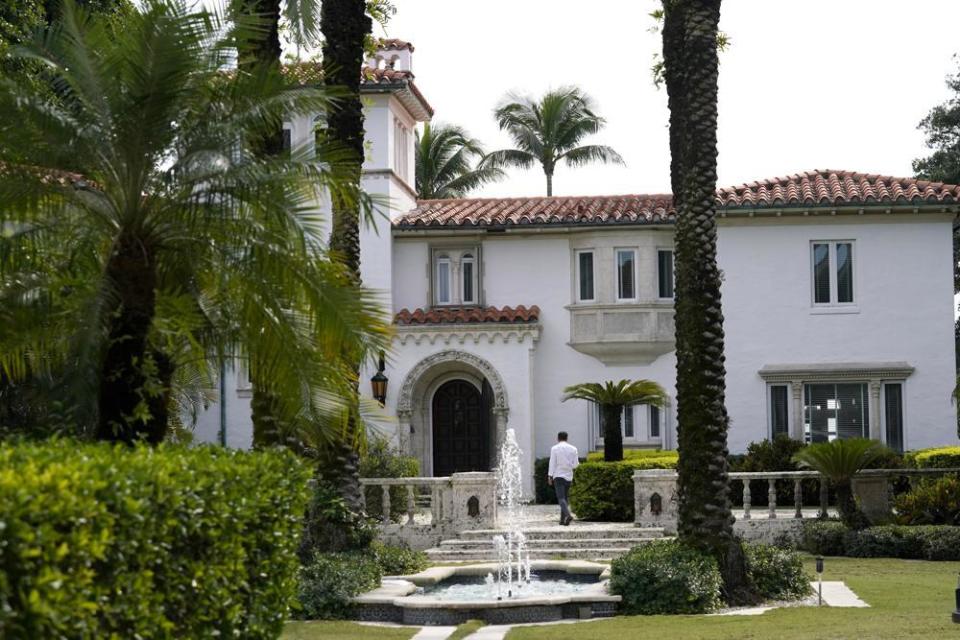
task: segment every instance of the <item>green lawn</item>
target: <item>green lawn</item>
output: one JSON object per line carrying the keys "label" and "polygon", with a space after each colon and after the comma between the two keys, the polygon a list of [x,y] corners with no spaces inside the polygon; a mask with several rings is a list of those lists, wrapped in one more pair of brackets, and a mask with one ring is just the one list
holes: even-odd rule
{"label": "green lawn", "polygon": [[[824,580],[843,580],[872,607],[863,609],[837,609],[806,607],[774,610],[759,616],[708,617],[704,616],[644,616],[622,617],[580,625],[558,625],[518,628],[508,633],[507,640],[569,640],[645,637],[659,637],[674,640],[695,639],[718,639],[775,638],[779,640],[802,639],[887,639],[960,637],[960,626],[951,623],[950,616],[955,607],[954,596],[960,562],[936,562],[878,559],[826,558]],[[813,560],[808,561],[808,571],[813,574]]]}
{"label": "green lawn", "polygon": [[[805,607],[779,609],[757,616],[708,617],[704,616],[636,616],[572,625],[553,625],[516,628],[508,634],[507,640],[592,640],[658,637],[674,640],[697,639],[747,639],[806,640],[847,639],[960,638],[960,626],[950,621],[960,562],[937,562],[879,559],[826,558],[825,580],[844,580],[871,607],[864,609],[838,609]],[[293,622],[288,625],[281,640],[346,640],[359,639],[407,640],[416,632],[415,628],[390,628],[362,626],[343,622]],[[808,558],[808,571],[813,575],[813,560]]]}

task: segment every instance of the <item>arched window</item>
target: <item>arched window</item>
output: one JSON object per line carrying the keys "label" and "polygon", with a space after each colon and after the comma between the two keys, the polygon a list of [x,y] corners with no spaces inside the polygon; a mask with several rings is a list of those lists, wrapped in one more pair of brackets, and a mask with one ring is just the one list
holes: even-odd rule
{"label": "arched window", "polygon": [[462,295],[462,304],[474,304],[477,302],[476,293],[476,267],[474,258],[471,253],[465,253],[461,259]]}

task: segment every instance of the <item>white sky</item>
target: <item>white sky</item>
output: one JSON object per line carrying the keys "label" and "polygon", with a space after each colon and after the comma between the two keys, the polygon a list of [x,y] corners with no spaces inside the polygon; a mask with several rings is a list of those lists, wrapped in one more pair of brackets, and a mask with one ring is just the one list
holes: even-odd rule
{"label": "white sky", "polygon": [[[911,159],[926,153],[918,123],[931,107],[949,97],[943,79],[957,67],[950,57],[959,50],[960,1],[946,0],[724,0],[720,27],[731,37],[731,47],[720,56],[719,186],[819,168],[841,169],[911,176]],[[510,145],[507,137],[498,131],[491,112],[507,90],[538,94],[551,87],[577,84],[594,98],[609,126],[592,141],[614,146],[628,162],[626,167],[598,165],[576,169],[558,168],[554,183],[556,195],[649,193],[669,191],[666,91],[653,87],[650,70],[653,53],[660,50],[660,36],[647,31],[654,21],[647,15],[660,4],[653,0],[394,0],[397,11],[387,34],[415,44],[413,67],[417,84],[436,111],[435,120],[460,124],[492,150]],[[511,170],[508,179],[473,194],[481,196],[544,195],[543,172]]]}

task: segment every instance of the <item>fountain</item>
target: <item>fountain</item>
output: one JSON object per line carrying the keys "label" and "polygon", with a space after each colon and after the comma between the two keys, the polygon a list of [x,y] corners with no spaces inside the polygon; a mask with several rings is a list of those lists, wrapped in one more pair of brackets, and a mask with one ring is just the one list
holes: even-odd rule
{"label": "fountain", "polygon": [[498,495],[501,512],[504,516],[506,534],[492,537],[497,560],[496,579],[489,573],[487,583],[491,586],[495,585],[496,599],[502,600],[506,588],[506,597],[511,598],[519,594],[523,586],[530,583],[530,554],[526,544],[526,538],[521,528],[524,521],[523,514],[523,504],[522,469],[520,461],[521,451],[513,429],[507,429],[498,457],[498,466],[496,471]]}

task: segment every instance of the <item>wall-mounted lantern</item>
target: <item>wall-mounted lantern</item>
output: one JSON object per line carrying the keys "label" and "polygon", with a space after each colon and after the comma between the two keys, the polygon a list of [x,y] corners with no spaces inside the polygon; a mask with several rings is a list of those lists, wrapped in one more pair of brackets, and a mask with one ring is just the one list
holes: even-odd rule
{"label": "wall-mounted lantern", "polygon": [[381,350],[379,358],[378,370],[371,379],[372,396],[383,406],[385,403],[387,393],[388,379],[384,373],[385,365],[384,353]]}

